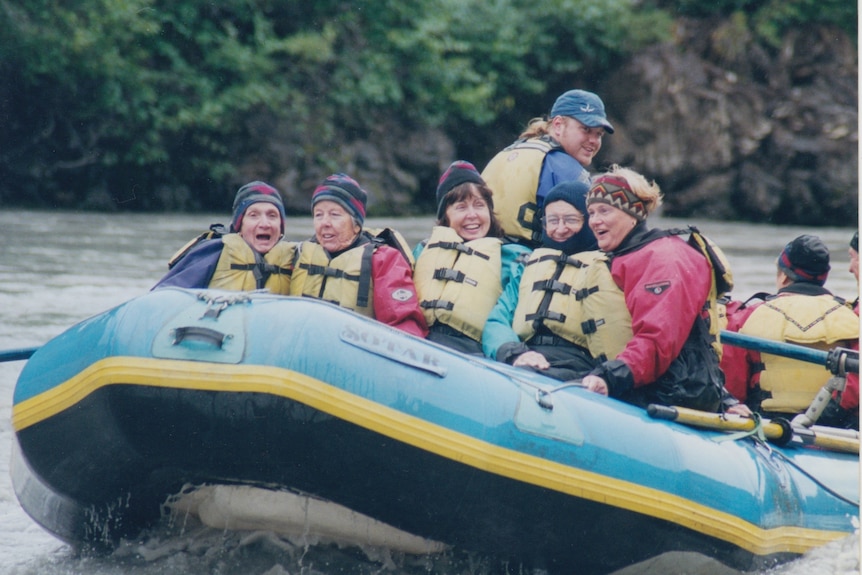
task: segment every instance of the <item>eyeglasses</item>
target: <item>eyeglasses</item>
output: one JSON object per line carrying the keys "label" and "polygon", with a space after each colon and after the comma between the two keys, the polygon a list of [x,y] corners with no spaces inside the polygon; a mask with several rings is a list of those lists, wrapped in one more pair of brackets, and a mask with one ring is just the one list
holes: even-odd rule
{"label": "eyeglasses", "polygon": [[570,228],[583,225],[584,219],[579,216],[569,215],[562,218],[555,216],[542,217],[542,222],[546,228],[552,228],[556,227],[561,223]]}

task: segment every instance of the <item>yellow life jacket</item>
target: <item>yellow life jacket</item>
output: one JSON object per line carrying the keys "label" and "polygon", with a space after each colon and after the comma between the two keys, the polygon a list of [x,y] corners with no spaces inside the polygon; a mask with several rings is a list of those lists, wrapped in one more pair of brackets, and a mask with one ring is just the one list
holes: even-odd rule
{"label": "yellow life jacket", "polygon": [[514,313],[512,327],[522,341],[527,341],[535,335],[539,328],[543,326],[561,338],[583,347],[589,347],[581,326],[582,318],[580,314],[582,307],[575,301],[573,291],[578,290],[576,286],[583,285],[585,269],[593,261],[590,256],[599,252],[586,252],[569,256],[559,250],[548,248],[538,248],[531,253],[525,264],[519,288],[518,303]]}
{"label": "yellow life jacket", "polygon": [[[769,299],[756,308],[739,331],[744,334],[826,350],[838,342],[859,339],[859,318],[840,299],[828,294],[815,296],[792,294]],[[771,354],[761,353],[763,370],[760,374],[760,388],[773,396],[762,401],[762,410],[789,413],[795,413],[805,410],[811,403],[818,391],[830,379],[830,374],[823,366]]]}
{"label": "yellow life jacket", "polygon": [[429,327],[437,323],[445,324],[476,341],[481,341],[481,337],[488,315],[502,293],[501,275],[502,261],[501,250],[502,242],[499,238],[488,237],[465,242],[454,229],[442,226],[435,226],[427,243],[416,262],[414,280],[421,308]]}
{"label": "yellow life jacket", "polygon": [[505,234],[523,239],[529,242],[539,242],[541,238],[541,227],[539,221],[539,207],[537,201],[537,191],[541,172],[545,157],[550,150],[561,147],[555,141],[543,138],[532,138],[516,142],[495,155],[482,172],[482,177],[493,192],[494,206]]}
{"label": "yellow life jacket", "polygon": [[415,267],[415,260],[409,244],[400,232],[391,228],[367,228],[362,231],[371,237],[399,250],[404,258],[410,265],[412,271]]}
{"label": "yellow life jacket", "polygon": [[290,290],[292,267],[296,246],[294,242],[279,241],[268,253],[262,255],[254,250],[239,234],[229,233],[220,237],[224,246],[209,284],[209,288],[243,291],[248,291],[265,288],[276,294],[287,295]]}
{"label": "yellow life jacket", "polygon": [[582,252],[568,257],[558,249],[540,248],[533,251],[525,266],[520,285],[518,304],[513,317],[513,329],[523,341],[528,341],[542,325],[561,338],[588,349],[593,357],[603,360],[616,358],[632,337],[631,320],[622,291],[616,285],[611,275],[606,256],[599,251]]}
{"label": "yellow life jacket", "polygon": [[576,303],[581,307],[582,330],[587,339],[587,347],[594,358],[604,361],[616,358],[633,336],[631,315],[626,304],[624,292],[618,287],[612,276],[609,261],[606,255],[600,252],[589,252],[594,254],[591,264],[584,270],[582,284],[574,291]]}
{"label": "yellow life jacket", "polygon": [[372,241],[366,241],[332,258],[321,245],[313,241],[300,242],[297,248],[297,255],[290,287],[290,295],[316,298],[331,302],[371,318],[375,318],[373,306],[372,258],[378,244]]}
{"label": "yellow life jacket", "polygon": [[177,251],[168,261],[168,268],[171,269],[194,247],[203,241],[215,238],[220,238],[228,233],[227,228],[221,224],[212,224],[209,230],[200,234],[188,242]]}
{"label": "yellow life jacket", "polygon": [[728,324],[726,304],[730,299],[729,294],[733,287],[733,277],[729,261],[721,249],[712,240],[701,234],[697,228],[690,225],[687,231],[690,235],[688,243],[702,253],[710,266],[711,274],[711,284],[704,310],[708,317],[709,332],[713,337],[712,345],[720,360],[723,352],[723,348],[720,342],[720,333]]}

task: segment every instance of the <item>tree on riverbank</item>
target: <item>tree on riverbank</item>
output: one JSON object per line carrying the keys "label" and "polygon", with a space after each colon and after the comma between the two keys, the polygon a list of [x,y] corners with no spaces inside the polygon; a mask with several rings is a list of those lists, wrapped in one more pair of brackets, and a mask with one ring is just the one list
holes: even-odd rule
{"label": "tree on riverbank", "polygon": [[699,0],[549,0],[538,3],[521,0],[323,0],[312,2],[252,0],[219,2],[82,0],[68,7],[44,0],[1,0],[4,22],[0,35],[0,205],[143,210],[226,209],[239,182],[259,177],[272,181],[286,194],[289,206],[301,213],[315,182],[333,170],[351,170],[377,194],[372,209],[385,214],[429,209],[431,201],[422,197],[455,154],[480,163],[516,135],[528,118],[545,113],[556,94],[577,84],[589,88],[649,46],[673,39],[678,15],[704,19],[734,17],[767,50],[777,51],[787,30],[814,23],[836,24],[855,39],[856,5],[838,0]]}

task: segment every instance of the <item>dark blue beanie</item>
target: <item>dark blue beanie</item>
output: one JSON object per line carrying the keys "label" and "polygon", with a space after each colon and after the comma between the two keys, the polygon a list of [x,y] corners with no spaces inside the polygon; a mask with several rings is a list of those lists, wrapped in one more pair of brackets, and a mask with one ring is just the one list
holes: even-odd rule
{"label": "dark blue beanie", "polygon": [[830,254],[828,248],[820,238],[814,235],[804,234],[796,238],[785,246],[778,258],[778,266],[792,281],[812,283],[821,286],[825,284],[830,270]]}
{"label": "dark blue beanie", "polygon": [[542,243],[544,247],[560,250],[569,255],[583,251],[593,250],[597,249],[598,245],[594,235],[588,224],[586,209],[586,195],[590,188],[588,184],[578,181],[568,181],[556,185],[547,193],[543,200],[543,207],[557,201],[565,201],[577,209],[584,217],[584,224],[581,230],[563,242],[556,242],[547,235],[544,225],[542,229]]}

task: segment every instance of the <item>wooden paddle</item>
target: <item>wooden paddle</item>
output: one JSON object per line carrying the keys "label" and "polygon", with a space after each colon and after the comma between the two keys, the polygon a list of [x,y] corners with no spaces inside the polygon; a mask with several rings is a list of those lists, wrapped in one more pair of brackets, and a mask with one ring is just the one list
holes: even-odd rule
{"label": "wooden paddle", "polygon": [[[762,419],[760,423],[764,436],[773,443],[785,446],[795,439],[805,445],[811,445],[833,451],[858,454],[860,446],[859,433],[853,430],[834,429],[818,426],[814,426],[810,428],[794,426],[786,420],[774,420]],[[757,425],[757,420],[733,414],[722,414],[707,412],[676,406],[671,407],[654,404],[647,406],[647,413],[653,418],[677,422],[696,427],[724,431],[754,431]]]}

